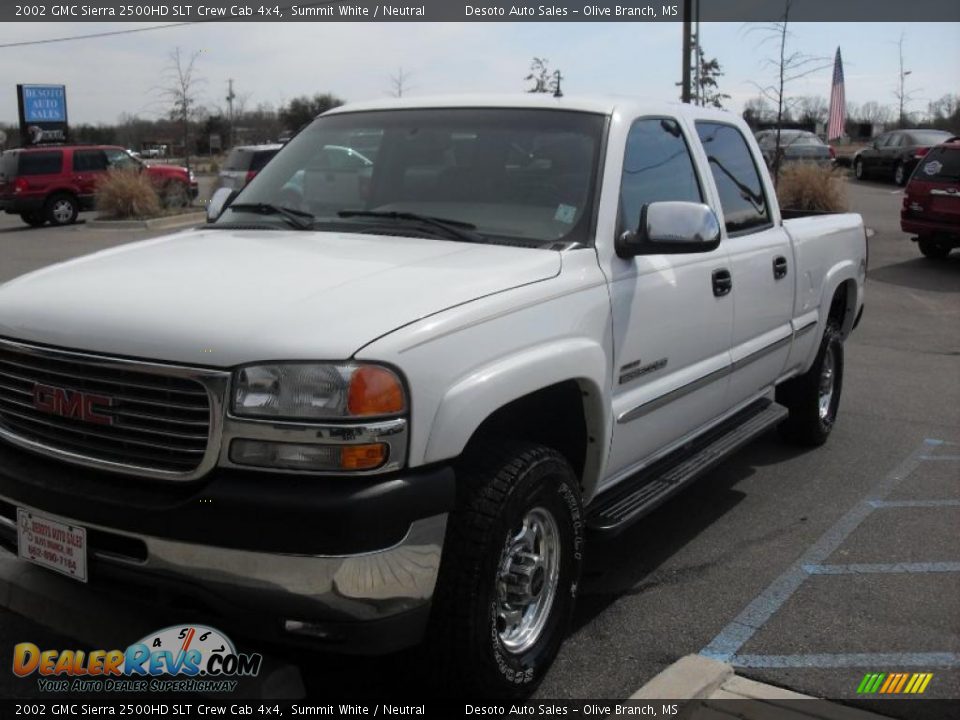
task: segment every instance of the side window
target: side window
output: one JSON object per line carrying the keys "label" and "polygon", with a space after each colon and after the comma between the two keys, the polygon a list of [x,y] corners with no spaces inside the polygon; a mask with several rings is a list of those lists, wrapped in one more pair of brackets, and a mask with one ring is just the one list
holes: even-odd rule
{"label": "side window", "polygon": [[105,153],[107,164],[110,168],[117,169],[136,169],[139,165],[136,159],[129,155],[126,151],[118,149],[107,149]]}
{"label": "side window", "polygon": [[105,153],[101,150],[75,150],[73,154],[73,170],[77,172],[102,171],[107,169],[107,161]]}
{"label": "side window", "polygon": [[41,151],[39,152],[22,152],[20,158],[19,175],[37,175],[60,174],[63,162],[62,155],[62,151]]}
{"label": "side window", "polygon": [[691,156],[679,125],[675,120],[655,118],[638,120],[633,123],[627,139],[621,185],[620,212],[621,228],[636,227],[643,206],[652,202],[669,200],[676,201],[703,202],[703,198]]}
{"label": "side window", "polygon": [[886,147],[892,148],[901,146],[903,144],[904,136],[898,133],[889,135],[889,140],[886,144]]}
{"label": "side window", "polygon": [[879,136],[876,142],[878,148],[882,148],[889,145],[893,136],[890,133]]}
{"label": "side window", "polygon": [[745,139],[736,127],[720,123],[702,121],[696,123],[697,131],[706,153],[719,194],[727,232],[731,234],[763,228],[770,225],[771,219],[769,207],[766,200],[760,175]]}

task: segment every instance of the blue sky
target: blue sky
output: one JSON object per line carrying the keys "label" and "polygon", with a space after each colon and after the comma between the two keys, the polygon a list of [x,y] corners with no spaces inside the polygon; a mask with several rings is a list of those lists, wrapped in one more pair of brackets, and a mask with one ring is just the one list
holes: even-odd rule
{"label": "blue sky", "polygon": [[[521,92],[531,56],[543,56],[565,73],[565,93],[638,95],[655,100],[676,100],[680,68],[681,23],[283,23],[210,23],[102,39],[0,49],[0,122],[15,122],[17,82],[66,83],[71,122],[115,122],[122,112],[154,118],[164,110],[155,90],[168,52],[178,45],[185,51],[202,50],[199,71],[205,81],[200,91],[207,106],[222,105],[228,78],[234,78],[236,92],[248,96],[248,104],[279,104],[298,95],[329,91],[352,101],[387,96],[390,86],[389,76],[402,66],[409,75],[409,94],[489,92]],[[916,112],[946,93],[960,93],[960,23],[818,23],[792,25],[791,48],[831,59],[838,44],[844,56],[847,100],[859,104],[870,100],[893,106],[898,73],[897,40],[903,31],[909,90],[916,96],[908,109]],[[740,112],[744,101],[758,94],[752,82],[764,85],[773,80],[773,69],[763,67],[763,58],[774,55],[774,46],[760,46],[762,34],[741,23],[710,23],[702,26],[703,45],[708,57],[718,57],[725,71],[720,89],[732,96],[727,108]],[[89,23],[9,23],[0,28],[0,44],[137,27],[131,24]],[[829,96],[831,72],[829,68],[795,82],[787,94]]]}

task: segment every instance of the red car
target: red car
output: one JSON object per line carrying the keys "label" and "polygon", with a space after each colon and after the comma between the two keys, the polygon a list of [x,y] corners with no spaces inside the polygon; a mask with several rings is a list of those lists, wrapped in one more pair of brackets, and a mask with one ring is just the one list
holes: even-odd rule
{"label": "red car", "polygon": [[143,163],[118,146],[85,145],[81,146],[60,145],[10,150],[0,155],[0,210],[19,215],[30,226],[39,226],[49,222],[54,225],[63,225],[75,222],[79,211],[93,208],[96,182],[110,169],[132,168],[146,173],[160,194],[164,204],[169,207],[183,207],[198,195],[198,186],[193,174],[183,167]]}
{"label": "red car", "polygon": [[960,247],[960,137],[956,137],[930,150],[918,164],[905,189],[901,214],[901,227],[904,232],[915,235],[921,252],[925,257],[941,259],[946,257],[953,248]]}

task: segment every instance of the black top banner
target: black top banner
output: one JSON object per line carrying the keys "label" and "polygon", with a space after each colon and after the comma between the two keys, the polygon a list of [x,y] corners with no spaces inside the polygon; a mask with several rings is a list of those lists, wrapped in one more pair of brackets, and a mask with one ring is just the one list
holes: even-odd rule
{"label": "black top banner", "polygon": [[[674,22],[683,21],[684,0],[595,0],[589,3],[558,0],[545,4],[476,1],[420,0],[389,2],[355,0],[351,2],[306,0],[297,3],[256,0],[241,2],[234,0],[92,0],[74,3],[48,0],[27,0],[22,3],[0,3],[0,22],[80,21],[195,23],[200,22],[440,22],[463,21],[486,22]],[[960,22],[960,3],[937,0],[791,0],[788,19],[792,22]],[[782,20],[788,3],[784,0],[693,0],[691,13],[701,22],[772,22]]]}

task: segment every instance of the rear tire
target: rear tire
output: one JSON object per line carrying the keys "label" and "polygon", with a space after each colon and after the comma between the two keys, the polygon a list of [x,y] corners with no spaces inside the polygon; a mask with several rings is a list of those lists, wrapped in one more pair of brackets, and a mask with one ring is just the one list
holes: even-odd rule
{"label": "rear tire", "polygon": [[951,248],[949,245],[932,237],[921,237],[918,241],[918,246],[922,255],[930,259],[940,260],[944,259],[949,255]]}
{"label": "rear tire", "polygon": [[842,339],[838,323],[831,319],[827,325],[813,366],[803,375],[783,383],[776,389],[776,401],[790,409],[790,415],[778,428],[782,437],[790,443],[806,446],[817,446],[825,443],[836,421],[842,387],[844,360]]}
{"label": "rear tire", "polygon": [[427,645],[434,666],[443,678],[445,692],[474,693],[482,697],[520,698],[529,695],[540,682],[559,650],[572,614],[581,568],[584,542],[583,513],[577,479],[565,457],[544,446],[493,440],[477,442],[458,467],[458,494],[456,508],[449,518]]}
{"label": "rear tire", "polygon": [[77,200],[73,196],[66,193],[58,193],[49,198],[45,205],[44,213],[47,219],[52,225],[61,226],[71,224],[75,222],[77,218],[79,210],[79,206]]}
{"label": "rear tire", "polygon": [[21,219],[27,224],[33,227],[42,227],[46,222],[43,212],[34,211],[20,214]]}
{"label": "rear tire", "polygon": [[858,158],[854,160],[854,175],[857,180],[863,180],[865,176],[864,170],[863,163],[862,159]]}

